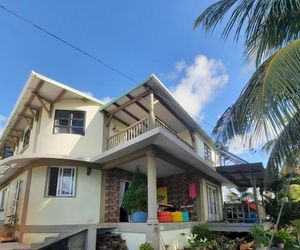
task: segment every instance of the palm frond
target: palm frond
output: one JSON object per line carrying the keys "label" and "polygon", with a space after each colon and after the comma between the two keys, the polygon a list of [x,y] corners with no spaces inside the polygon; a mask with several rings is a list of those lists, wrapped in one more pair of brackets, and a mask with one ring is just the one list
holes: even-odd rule
{"label": "palm frond", "polygon": [[[221,36],[226,39],[232,31],[233,31],[235,40],[238,41],[242,32],[244,33],[245,43],[245,53],[246,57],[255,55],[257,66],[265,58],[296,39],[300,37],[300,0],[219,0],[204,10],[196,20],[194,24],[194,28],[202,27],[206,31],[213,31],[217,25],[226,19],[226,23]],[[229,18],[226,18],[228,14]]]}
{"label": "palm frond", "polygon": [[[213,131],[213,135],[215,140],[225,144],[231,139],[238,135],[242,135],[244,139],[249,140],[252,144],[256,143],[259,144],[264,141],[268,141],[279,135],[288,122],[292,119],[294,115],[300,108],[300,38],[277,52],[260,66],[256,71],[245,87],[237,101],[228,109],[225,112],[218,121]],[[250,145],[252,148],[254,145]]]}
{"label": "palm frond", "polygon": [[266,176],[268,176],[267,181],[269,180],[279,172],[279,168],[285,165],[290,168],[294,168],[299,166],[299,161],[296,156],[299,155],[300,149],[300,135],[299,131],[300,127],[300,111],[298,111],[284,128],[283,130],[276,140],[276,141],[270,154],[266,169]]}

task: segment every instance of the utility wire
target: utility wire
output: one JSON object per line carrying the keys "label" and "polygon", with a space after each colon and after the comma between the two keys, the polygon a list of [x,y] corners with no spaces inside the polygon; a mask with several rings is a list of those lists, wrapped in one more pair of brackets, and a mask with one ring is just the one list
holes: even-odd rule
{"label": "utility wire", "polygon": [[54,34],[50,32],[38,25],[30,21],[22,16],[2,5],[0,5],[0,8],[5,11],[17,18],[30,25],[42,32],[59,41],[77,51],[80,53],[101,64],[112,71],[135,83],[139,82],[128,75],[122,72],[116,68],[106,63],[102,60],[85,51],[79,47],[73,44]]}

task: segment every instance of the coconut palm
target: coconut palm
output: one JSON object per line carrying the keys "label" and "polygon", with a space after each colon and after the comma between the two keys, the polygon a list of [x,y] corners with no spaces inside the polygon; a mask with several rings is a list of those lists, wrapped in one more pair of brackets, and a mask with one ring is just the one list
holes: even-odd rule
{"label": "coconut palm", "polygon": [[[278,168],[285,163],[295,167],[294,157],[300,150],[300,42],[300,0],[220,0],[207,8],[195,21],[194,28],[202,27],[207,31],[211,31],[223,20],[228,20],[221,35],[226,38],[233,31],[235,39],[239,40],[243,33],[245,41],[245,59],[254,58],[257,66],[256,70],[237,100],[232,106],[228,108],[218,121],[213,133],[216,140],[225,144],[237,135],[242,135],[244,139],[249,141],[251,147],[267,140],[274,140],[267,167],[268,176],[278,172]],[[224,17],[228,14],[229,18]]]}

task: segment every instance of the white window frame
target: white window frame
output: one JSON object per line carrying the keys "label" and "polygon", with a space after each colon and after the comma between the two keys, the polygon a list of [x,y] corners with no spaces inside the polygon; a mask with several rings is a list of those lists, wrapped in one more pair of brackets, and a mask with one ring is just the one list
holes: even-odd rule
{"label": "white window frame", "polygon": [[209,161],[212,162],[212,150],[210,146],[208,146],[205,142],[204,144],[204,158]]}
{"label": "white window frame", "polygon": [[[76,184],[77,172],[77,167],[72,167],[68,166],[64,167],[58,166],[51,166],[50,168],[49,166],[48,183],[47,196],[56,197],[75,197]],[[50,174],[51,168],[58,168],[57,184],[56,189],[56,195],[54,196],[48,194],[49,192],[50,178]],[[63,177],[64,170],[66,170],[67,169],[71,169],[72,171],[72,179],[70,183],[70,187],[71,193],[65,194],[62,191]]]}
{"label": "white window frame", "polygon": [[6,189],[3,189],[1,196],[0,205],[0,212],[1,212],[5,211],[7,202],[8,192],[8,188],[4,188]]}
{"label": "white window frame", "polygon": [[[207,201],[208,217],[208,221],[219,221],[220,219],[219,201],[219,193],[218,188],[212,185],[207,184],[206,193],[207,191]],[[213,206],[214,212],[215,213],[211,213],[211,206]],[[213,194],[211,197],[210,192],[214,193]],[[215,200],[210,200],[210,198],[212,198]]]}

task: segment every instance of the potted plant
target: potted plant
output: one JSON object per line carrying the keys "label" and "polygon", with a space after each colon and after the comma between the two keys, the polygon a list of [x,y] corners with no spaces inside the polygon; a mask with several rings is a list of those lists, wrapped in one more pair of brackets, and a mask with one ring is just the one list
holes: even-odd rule
{"label": "potted plant", "polygon": [[277,245],[280,249],[284,249],[284,245],[287,244],[291,244],[296,240],[296,236],[295,238],[288,229],[282,228],[275,233],[275,237],[274,238]]}
{"label": "potted plant", "polygon": [[186,250],[188,249],[203,250],[207,249],[209,246],[209,241],[205,238],[199,238],[198,235],[194,234],[188,235],[184,233],[180,234],[182,235],[186,238],[188,243],[190,247],[191,248],[183,248]]}
{"label": "potted plant", "polygon": [[9,237],[13,237],[13,234],[15,229],[15,225],[8,223],[4,224],[2,226],[2,237],[9,238]]}
{"label": "potted plant", "polygon": [[265,230],[262,226],[255,226],[252,231],[253,240],[254,240],[255,249],[260,250],[266,250],[270,239],[270,232],[269,230]]}
{"label": "potted plant", "polygon": [[153,246],[149,243],[147,242],[143,244],[142,243],[139,247],[139,250],[154,250]]}
{"label": "potted plant", "polygon": [[134,222],[146,222],[147,218],[147,214],[145,211],[147,207],[147,177],[137,168],[133,176],[133,179],[124,195],[122,207],[127,211],[127,213],[131,215],[131,221]]}

